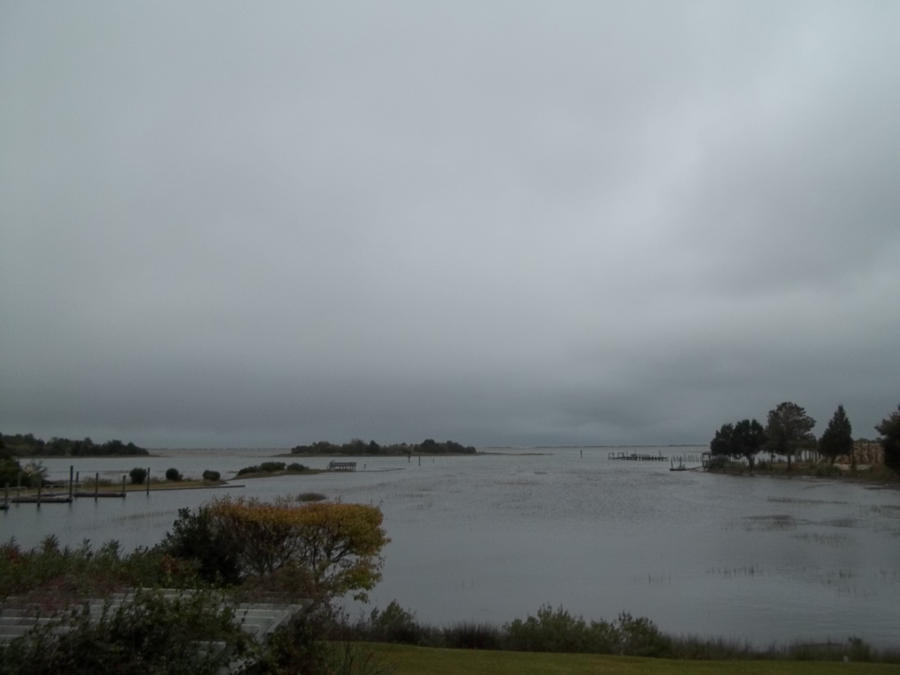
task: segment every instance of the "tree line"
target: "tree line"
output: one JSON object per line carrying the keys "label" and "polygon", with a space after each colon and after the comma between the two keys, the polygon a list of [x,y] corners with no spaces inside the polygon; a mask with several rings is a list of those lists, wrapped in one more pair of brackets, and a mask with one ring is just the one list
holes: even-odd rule
{"label": "tree line", "polygon": [[136,445],[132,442],[125,443],[121,440],[115,439],[102,443],[96,443],[89,437],[79,440],[57,437],[53,437],[48,441],[35,437],[32,433],[7,435],[0,434],[0,449],[6,450],[6,454],[17,456],[71,456],[75,457],[123,455],[149,455],[148,451]]}
{"label": "tree line", "polygon": [[[745,459],[752,472],[758,453],[765,451],[786,457],[788,471],[791,467],[794,455],[803,450],[815,450],[833,465],[838,456],[848,455],[855,468],[853,449],[852,426],[842,404],[838,406],[821,436],[817,439],[812,431],[816,421],[807,414],[803,407],[787,400],[769,411],[765,428],[757,419],[745,419],[732,423],[723,424],[716,432],[710,444],[710,451],[713,456]],[[898,409],[874,427],[882,436],[878,439],[884,451],[886,466],[900,472],[900,404]]]}
{"label": "tree line", "polygon": [[429,438],[420,443],[414,444],[402,443],[396,444],[380,445],[373,440],[366,442],[360,439],[354,439],[347,443],[339,445],[326,441],[318,441],[309,445],[298,445],[291,449],[292,454],[325,456],[332,455],[345,455],[354,456],[381,455],[388,456],[422,454],[476,454],[476,447],[466,446],[454,441],[439,442]]}

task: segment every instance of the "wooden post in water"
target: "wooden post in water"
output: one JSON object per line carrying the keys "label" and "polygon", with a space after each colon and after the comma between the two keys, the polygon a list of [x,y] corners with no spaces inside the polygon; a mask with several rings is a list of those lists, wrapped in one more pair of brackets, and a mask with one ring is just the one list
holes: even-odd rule
{"label": "wooden post in water", "polygon": [[21,472],[20,470],[17,474],[16,499],[17,497],[17,500],[20,496],[21,488]]}
{"label": "wooden post in water", "polygon": [[74,469],[73,465],[70,465],[69,482],[69,489],[68,494],[70,501],[73,496],[73,475]]}
{"label": "wooden post in water", "polygon": [[42,483],[42,482],[39,477],[37,496],[37,506],[39,507],[41,503]]}
{"label": "wooden post in water", "polygon": [[126,477],[124,473],[122,476],[122,492],[124,498],[126,495]]}
{"label": "wooden post in water", "polygon": [[146,495],[149,496],[150,488],[150,467],[147,467],[146,480]]}
{"label": "wooden post in water", "polygon": [[99,486],[99,473],[98,471],[95,475],[95,502],[96,502],[98,498]]}
{"label": "wooden post in water", "polygon": [[80,471],[76,471],[75,478],[75,484],[79,486],[79,488],[81,487],[80,480]]}
{"label": "wooden post in water", "polygon": [[418,458],[418,466],[421,466],[421,455],[419,455]]}

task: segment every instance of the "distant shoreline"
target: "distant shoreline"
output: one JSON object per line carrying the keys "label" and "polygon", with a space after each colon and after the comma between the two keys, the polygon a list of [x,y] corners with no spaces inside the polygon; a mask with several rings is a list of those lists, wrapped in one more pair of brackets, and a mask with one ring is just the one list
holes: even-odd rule
{"label": "distant shoreline", "polygon": [[356,454],[307,452],[296,453],[290,452],[274,455],[274,457],[301,457],[320,458],[335,457],[361,459],[370,459],[382,457],[440,457],[444,456],[467,457],[489,454],[507,454],[505,453],[488,453],[479,451],[474,453],[456,452],[415,452],[411,453],[397,452],[380,452],[376,454]]}

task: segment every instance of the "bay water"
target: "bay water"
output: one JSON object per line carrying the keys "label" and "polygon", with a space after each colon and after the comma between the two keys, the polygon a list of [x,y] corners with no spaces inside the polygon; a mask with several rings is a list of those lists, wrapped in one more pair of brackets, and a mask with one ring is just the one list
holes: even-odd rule
{"label": "bay water", "polygon": [[[224,494],[269,499],[319,491],[329,499],[380,506],[391,543],[385,548],[383,578],[365,605],[349,604],[351,615],[396,600],[423,621],[443,626],[459,621],[502,623],[534,612],[543,604],[563,607],[588,619],[613,619],[622,611],[651,618],[667,633],[748,641],[758,646],[801,640],[824,641],[858,636],[878,647],[900,647],[900,490],[831,479],[725,476],[697,471],[669,472],[669,462],[638,462],[609,460],[612,451],[673,455],[699,454],[704,448],[576,448],[492,449],[492,454],[452,457],[359,457],[357,472],[240,480],[235,488],[130,493],[126,499],[79,499],[70,505],[13,505],[0,516],[0,538],[32,547],[51,534],[67,545],[116,539],[126,549],[158,543],[184,506],[194,508]],[[210,468],[229,478],[241,467],[275,459],[325,469],[330,458],[273,457],[273,449],[167,450],[142,458],[44,458],[51,479],[67,478],[70,464],[84,477],[96,474],[116,482],[134,466],[149,467],[156,477],[172,466],[191,478]]]}

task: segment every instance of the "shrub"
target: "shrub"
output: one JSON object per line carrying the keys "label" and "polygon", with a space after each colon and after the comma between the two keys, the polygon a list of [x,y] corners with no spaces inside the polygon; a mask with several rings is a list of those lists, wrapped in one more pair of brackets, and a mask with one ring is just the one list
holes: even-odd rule
{"label": "shrub", "polygon": [[833,477],[842,475],[843,473],[839,467],[832,464],[817,464],[812,471],[813,475],[817,477]]}
{"label": "shrub", "polygon": [[326,497],[324,494],[313,492],[306,492],[300,493],[297,497],[297,501],[302,502],[311,502],[322,501],[326,499]]}
{"label": "shrub", "polygon": [[127,554],[122,554],[116,541],[110,541],[95,549],[86,541],[76,548],[60,547],[56,538],[51,536],[44,539],[39,547],[24,551],[13,540],[0,546],[0,597],[38,590],[47,595],[46,601],[54,607],[69,597],[91,593],[97,595],[126,586],[163,584],[170,586],[193,582],[196,575],[190,567],[169,558],[160,550],[139,548]]}
{"label": "shrub", "polygon": [[518,619],[505,626],[510,649],[527,651],[608,653],[638,656],[664,656],[671,652],[671,640],[660,632],[653,622],[644,617],[636,618],[627,613],[621,613],[616,622],[599,621],[588,624],[580,617],[574,617],[561,607],[555,611],[549,606],[542,606],[537,613],[537,617],[529,616],[523,621]]}
{"label": "shrub", "polygon": [[299,613],[269,636],[262,659],[251,672],[268,673],[289,673],[296,672],[311,675],[322,675],[333,672],[329,663],[329,651],[327,643],[323,640],[328,620],[328,613],[319,610]]}
{"label": "shrub", "polygon": [[165,475],[166,480],[173,481],[178,481],[182,480],[182,476],[177,469],[173,467],[166,470]]}
{"label": "shrub", "polygon": [[309,470],[305,465],[298,463],[292,463],[287,466],[287,470],[290,471],[301,472]]}
{"label": "shrub", "polygon": [[19,484],[23,487],[30,488],[35,488],[45,483],[47,470],[40,461],[31,461],[23,466],[12,457],[0,457],[0,486],[7,484],[12,486]]}
{"label": "shrub", "polygon": [[389,541],[381,527],[382,514],[376,507],[354,504],[313,503],[301,505],[286,501],[266,503],[253,499],[224,498],[200,508],[196,516],[187,509],[179,510],[179,519],[163,544],[165,551],[173,555],[198,560],[201,575],[210,580],[220,579],[228,583],[252,580],[262,591],[271,590],[324,603],[351,590],[356,592],[355,598],[363,598],[380,578],[381,548]]}
{"label": "shrub", "polygon": [[269,473],[281,471],[285,469],[285,462],[269,462],[264,462],[259,465],[253,465],[242,468],[237,473],[237,475],[242,475],[260,473]]}
{"label": "shrub", "polygon": [[[222,598],[198,592],[169,599],[157,591],[138,590],[115,608],[106,603],[98,616],[93,616],[88,606],[84,605],[57,616],[56,620],[39,626],[0,649],[0,661],[3,671],[23,674],[60,672],[79,673],[101,672],[138,673],[153,672],[211,674],[224,670],[234,658],[247,655],[253,648],[252,640],[242,632],[231,608],[222,604]],[[198,641],[207,645],[198,648]]]}
{"label": "shrub", "polygon": [[501,631],[496,627],[489,624],[460,622],[443,629],[444,646],[449,648],[482,649],[495,650],[503,648],[503,636]]}
{"label": "shrub", "polygon": [[619,615],[616,626],[619,637],[619,653],[632,656],[661,657],[667,656],[671,651],[671,639],[664,635],[651,620],[645,617],[634,618],[628,613],[623,612]]}
{"label": "shrub", "polygon": [[238,542],[234,542],[230,534],[213,515],[209,507],[200,507],[195,514],[188,508],[179,509],[178,518],[173,524],[171,531],[167,533],[160,547],[163,552],[176,558],[192,561],[196,564],[199,576],[204,580],[211,583],[228,585],[238,583],[241,578],[241,570],[238,561]]}
{"label": "shrub", "polygon": [[147,476],[147,469],[139,467],[134,467],[129,473],[131,484],[138,485],[144,484]]}
{"label": "shrub", "polygon": [[220,472],[211,470],[205,470],[202,474],[203,480],[208,481],[219,481],[221,477]]}
{"label": "shrub", "polygon": [[378,641],[414,644],[422,644],[421,636],[422,630],[416,621],[413,613],[402,608],[394,599],[384,610],[380,611],[376,608],[371,611],[369,623],[369,639]]}
{"label": "shrub", "polygon": [[537,610],[537,616],[528,616],[524,621],[517,619],[506,626],[510,648],[515,650],[551,652],[583,652],[590,651],[590,630],[582,617],[574,617],[561,607],[554,611],[548,604]]}

